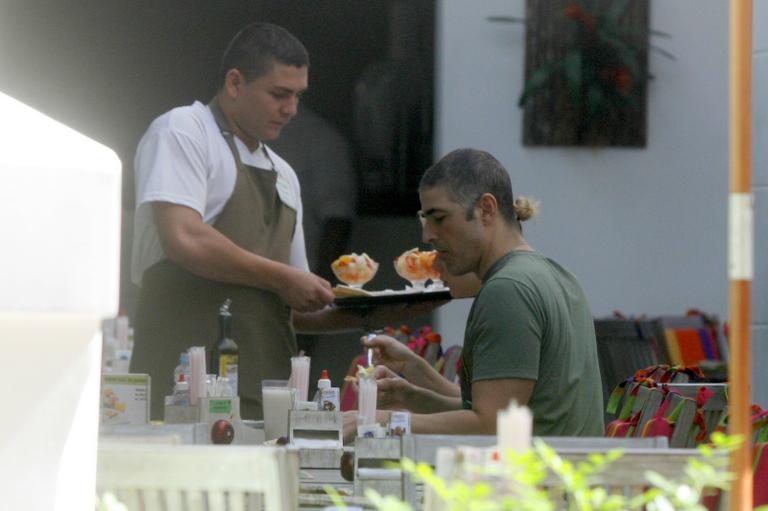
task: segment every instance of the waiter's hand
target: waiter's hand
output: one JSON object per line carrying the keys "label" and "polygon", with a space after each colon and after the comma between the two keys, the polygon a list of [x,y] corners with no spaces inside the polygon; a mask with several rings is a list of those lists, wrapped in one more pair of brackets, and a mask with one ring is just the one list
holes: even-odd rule
{"label": "waiter's hand", "polygon": [[277,287],[277,292],[281,299],[293,309],[299,312],[313,312],[321,309],[330,304],[334,298],[330,283],[326,280],[314,274],[291,267],[287,267],[284,281]]}
{"label": "waiter's hand", "polygon": [[412,393],[412,386],[408,381],[401,377],[385,366],[380,365],[375,367],[373,374],[376,380],[377,386],[377,408],[381,409],[390,410],[409,409],[409,398]]}
{"label": "waiter's hand", "polygon": [[403,374],[407,376],[409,369],[413,368],[419,357],[414,353],[403,343],[392,337],[384,335],[379,335],[370,340],[366,337],[362,337],[362,343],[365,347],[374,349],[373,361],[375,365],[382,364],[390,369],[396,374]]}

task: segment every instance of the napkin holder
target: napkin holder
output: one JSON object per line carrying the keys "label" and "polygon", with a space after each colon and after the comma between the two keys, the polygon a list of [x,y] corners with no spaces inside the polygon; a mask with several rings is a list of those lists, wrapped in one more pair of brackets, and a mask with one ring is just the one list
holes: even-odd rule
{"label": "napkin holder", "polygon": [[415,493],[413,480],[399,469],[386,466],[391,462],[398,463],[404,454],[404,442],[411,441],[410,435],[379,438],[356,437],[355,442],[354,490],[355,496],[364,496],[367,488],[375,489],[380,495],[392,495],[407,502],[413,502]]}
{"label": "napkin holder", "polygon": [[339,468],[341,457],[343,453],[343,414],[338,411],[322,411],[290,410],[289,415],[289,443],[299,449],[300,464],[301,468]]}

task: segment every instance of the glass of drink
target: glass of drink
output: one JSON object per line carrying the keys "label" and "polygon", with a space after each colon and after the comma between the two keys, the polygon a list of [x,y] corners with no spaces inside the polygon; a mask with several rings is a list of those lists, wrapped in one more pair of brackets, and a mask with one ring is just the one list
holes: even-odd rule
{"label": "glass of drink", "polygon": [[262,398],[264,421],[265,440],[271,440],[288,435],[288,428],[289,412],[293,407],[296,392],[294,388],[289,387],[287,380],[262,380]]}

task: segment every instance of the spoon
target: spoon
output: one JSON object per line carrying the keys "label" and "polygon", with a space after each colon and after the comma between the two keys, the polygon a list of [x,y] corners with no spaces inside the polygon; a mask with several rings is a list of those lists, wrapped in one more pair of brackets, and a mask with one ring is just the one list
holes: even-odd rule
{"label": "spoon", "polygon": [[[373,367],[373,349],[368,347],[367,353],[367,357],[368,367]],[[367,340],[370,341],[374,339],[375,337],[383,332],[383,330],[376,330],[367,334]]]}

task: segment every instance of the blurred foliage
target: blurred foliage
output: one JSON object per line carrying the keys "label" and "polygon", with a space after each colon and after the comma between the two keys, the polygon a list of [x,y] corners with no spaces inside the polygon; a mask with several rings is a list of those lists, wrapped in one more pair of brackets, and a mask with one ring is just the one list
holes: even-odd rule
{"label": "blurred foliage", "polygon": [[[440,500],[444,511],[500,511],[504,510],[549,511],[566,501],[570,511],[610,511],[644,509],[650,511],[707,511],[701,499],[714,489],[727,490],[734,477],[728,470],[729,457],[715,454],[730,453],[739,447],[743,439],[717,432],[712,434],[712,444],[699,446],[700,457],[691,457],[679,478],[670,479],[650,470],[643,472],[649,486],[642,494],[631,497],[624,496],[619,487],[614,494],[595,482],[596,475],[611,469],[611,464],[623,456],[621,449],[589,455],[589,459],[575,464],[560,457],[555,450],[536,438],[533,448],[523,453],[507,452],[505,461],[472,468],[478,476],[475,481],[446,480],[436,475],[431,466],[406,459],[394,465],[429,487]],[[365,496],[378,511],[414,511],[410,505],[393,496],[382,496],[369,488]],[[332,488],[326,488],[339,508],[345,508],[343,501]],[[553,493],[547,487],[557,489]]]}

